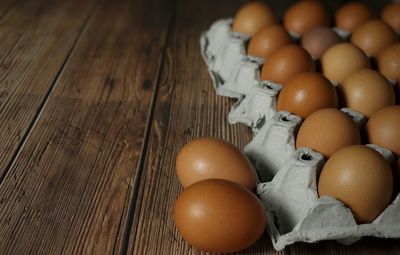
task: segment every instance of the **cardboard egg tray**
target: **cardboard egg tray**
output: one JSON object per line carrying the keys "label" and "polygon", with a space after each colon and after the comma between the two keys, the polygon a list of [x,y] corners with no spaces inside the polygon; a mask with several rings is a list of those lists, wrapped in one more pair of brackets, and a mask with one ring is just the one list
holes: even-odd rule
{"label": "cardboard egg tray", "polygon": [[[323,155],[306,148],[296,149],[294,135],[302,120],[300,117],[286,112],[276,112],[275,108],[277,95],[282,86],[272,82],[260,80],[260,70],[263,60],[246,55],[246,44],[249,37],[231,31],[232,19],[223,19],[215,22],[208,31],[203,33],[200,40],[201,52],[207,65],[216,91],[218,95],[236,98],[237,102],[232,107],[228,117],[229,123],[243,123],[252,128],[254,135],[253,140],[243,149],[255,167],[261,180],[257,187],[257,192],[267,210],[269,225],[268,229],[275,249],[282,250],[285,246],[297,242],[307,242],[311,243],[323,240],[336,240],[344,244],[354,243],[364,236],[372,236],[386,238],[400,238],[400,193],[394,200],[372,223],[357,225],[350,210],[339,201],[331,197],[319,197],[317,193],[317,177],[324,163]],[[361,127],[365,121],[361,114],[345,108],[340,110],[346,113]],[[382,154],[386,159],[393,161],[393,156],[390,151],[375,145],[368,145]]]}

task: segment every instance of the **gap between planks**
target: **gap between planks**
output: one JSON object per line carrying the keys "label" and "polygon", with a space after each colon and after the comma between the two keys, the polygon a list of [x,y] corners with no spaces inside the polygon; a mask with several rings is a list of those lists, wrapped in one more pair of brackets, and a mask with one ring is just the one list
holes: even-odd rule
{"label": "gap between planks", "polygon": [[146,160],[148,151],[148,145],[150,140],[150,136],[152,129],[152,124],[154,117],[154,113],[157,100],[158,93],[162,79],[161,79],[164,69],[166,62],[167,49],[169,44],[171,40],[173,26],[175,25],[176,17],[176,12],[177,0],[173,0],[172,12],[168,27],[165,43],[163,47],[162,53],[162,57],[157,72],[155,86],[151,101],[148,118],[147,117],[144,138],[141,151],[141,155],[138,162],[137,173],[134,182],[133,186],[134,188],[128,209],[127,218],[127,222],[124,230],[122,247],[120,253],[121,254],[127,254],[131,235],[134,217],[136,210],[141,208],[141,203],[139,207],[140,208],[136,208],[136,202],[138,198],[139,190],[141,185],[143,173],[144,173]]}
{"label": "gap between planks", "polygon": [[[33,118],[26,131],[23,135],[21,140],[18,144],[16,149],[12,155],[10,160],[6,166],[4,172],[0,176],[0,188],[3,183],[10,169],[12,168],[18,157],[34,128],[42,113],[45,108],[49,98],[51,94],[54,90],[63,72],[65,67],[69,60],[71,55],[85,30],[87,29],[87,26],[94,11],[98,5],[100,1],[97,0],[88,14],[72,45],[58,71],[50,86],[38,108]],[[13,7],[12,6],[6,11],[8,11]],[[3,16],[4,18],[4,14],[0,19],[0,21]]]}

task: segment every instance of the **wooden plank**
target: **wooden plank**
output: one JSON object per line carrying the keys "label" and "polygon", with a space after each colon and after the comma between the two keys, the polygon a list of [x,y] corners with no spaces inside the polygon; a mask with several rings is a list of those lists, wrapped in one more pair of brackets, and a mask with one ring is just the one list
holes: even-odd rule
{"label": "wooden plank", "polygon": [[3,17],[11,8],[17,1],[18,0],[4,0],[0,1],[0,21]]}
{"label": "wooden plank", "polygon": [[[169,1],[142,0],[120,1],[106,1],[96,8],[57,82],[56,86],[47,103],[31,134],[0,188],[0,249],[3,254],[88,254],[105,254],[118,253],[124,241],[123,235],[126,218],[126,206],[130,201],[131,187],[143,145],[143,139],[159,67],[165,46],[167,29],[171,16]],[[65,21],[73,22],[73,15]]]}
{"label": "wooden plank", "polygon": [[94,5],[95,0],[82,1],[78,0],[65,1],[61,0],[30,0],[21,1],[12,7],[0,22],[0,147],[1,154],[0,161],[0,184],[10,166],[10,162],[17,153],[34,120],[53,85],[58,74],[75,43]]}
{"label": "wooden plank", "polygon": [[[182,189],[175,174],[175,159],[178,152],[185,143],[196,137],[207,136],[213,136],[225,139],[242,148],[251,139],[251,131],[243,125],[229,125],[226,118],[233,101],[227,98],[216,96],[208,73],[200,54],[199,43],[199,37],[201,32],[209,27],[216,19],[232,16],[242,1],[225,0],[221,1],[202,1],[201,4],[193,0],[178,1],[175,25],[168,44],[167,57],[164,63],[161,82],[158,93],[157,100],[142,180],[135,205],[135,212],[128,250],[128,254],[198,254],[203,253],[186,244],[176,230],[172,218],[172,212],[176,197],[181,193]],[[247,254],[259,254],[262,250],[266,254],[276,254],[267,236],[263,236],[262,240],[247,250]]]}
{"label": "wooden plank", "polygon": [[310,244],[302,243],[289,246],[289,254],[292,255],[303,254],[316,255],[320,254],[329,255],[345,254],[358,255],[368,255],[372,254],[379,255],[396,255],[400,254],[400,245],[398,240],[390,239],[382,239],[366,237],[360,241],[356,243],[349,246],[345,246],[338,243],[334,241],[324,241],[317,244]]}

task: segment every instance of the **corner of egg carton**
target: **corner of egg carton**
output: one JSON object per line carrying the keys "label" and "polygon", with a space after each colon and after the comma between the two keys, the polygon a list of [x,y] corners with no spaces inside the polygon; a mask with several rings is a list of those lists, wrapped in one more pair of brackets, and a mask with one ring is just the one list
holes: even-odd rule
{"label": "corner of egg carton", "polygon": [[247,87],[251,86],[251,80],[255,81],[259,73],[256,71],[263,62],[261,59],[248,57],[246,54],[245,44],[249,37],[243,34],[234,32],[231,30],[231,26],[233,19],[229,18],[216,21],[211,25],[210,29],[203,33],[200,39],[200,46],[202,55],[208,67],[209,72],[213,82],[214,87],[218,95],[230,97],[239,98],[247,91]]}
{"label": "corner of egg carton", "polygon": [[255,136],[249,144],[245,146],[244,151],[251,161],[252,161],[260,176],[261,181],[266,181],[271,180],[282,167],[287,159],[291,158],[295,153],[294,138],[294,134],[295,128],[301,123],[301,118],[295,115],[293,115],[287,112],[276,112],[270,120],[265,122],[263,126],[258,131]]}
{"label": "corner of egg carton", "polygon": [[[270,182],[260,183],[257,187],[257,191],[265,207],[268,208],[269,228],[274,248],[279,251],[286,246],[296,242],[305,242],[312,243],[324,240],[335,240],[346,245],[352,244],[364,236],[371,236],[389,238],[400,238],[400,227],[398,223],[400,219],[400,193],[395,199],[372,223],[357,225],[351,210],[339,201],[332,197],[319,197],[317,193],[317,179],[325,161],[322,155],[307,148],[299,148],[294,155],[287,159]],[[372,144],[366,145],[376,150],[389,160],[393,159],[393,155],[390,150]]]}
{"label": "corner of egg carton", "polygon": [[240,98],[232,107],[228,115],[228,122],[231,124],[238,123],[242,123],[252,128],[255,133],[259,132],[258,131],[265,122],[271,119],[276,112],[275,108],[276,102],[276,96],[279,92],[281,88],[281,85],[266,81],[258,81],[255,85],[250,88],[248,93]]}

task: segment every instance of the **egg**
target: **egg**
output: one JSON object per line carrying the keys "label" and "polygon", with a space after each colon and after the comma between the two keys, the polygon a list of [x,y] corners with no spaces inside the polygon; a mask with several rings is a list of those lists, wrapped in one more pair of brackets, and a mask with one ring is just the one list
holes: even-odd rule
{"label": "egg", "polygon": [[373,18],[373,14],[372,13],[367,6],[359,2],[349,2],[338,9],[335,14],[335,23],[336,27],[349,32],[352,32],[365,22]]}
{"label": "egg", "polygon": [[248,54],[253,56],[260,57],[266,59],[274,52],[278,49],[285,45],[293,43],[293,42],[287,31],[283,27],[279,25],[271,25],[265,27],[255,34],[252,38],[249,43],[248,50]]}
{"label": "egg", "polygon": [[400,3],[391,3],[384,8],[381,14],[382,19],[388,24],[398,33],[400,33]]}
{"label": "egg", "polygon": [[232,29],[235,32],[239,32],[251,36],[255,35],[259,30],[265,26],[276,23],[278,22],[276,16],[272,10],[269,6],[262,2],[256,1],[252,1],[254,2],[249,2],[240,8],[235,17],[233,22]]}
{"label": "egg", "polygon": [[266,225],[266,216],[262,204],[254,194],[237,184],[229,181],[218,179],[208,179],[194,184],[185,189],[176,201],[173,213],[174,222],[182,237],[191,245],[204,251],[225,253],[226,252],[235,252],[247,248],[258,240],[264,232]]}
{"label": "egg", "polygon": [[240,150],[231,144],[220,139],[208,137],[196,139],[186,144],[179,152],[176,161],[176,169],[177,175],[181,183],[185,188],[196,182],[206,179],[216,178],[229,180],[238,183],[251,190],[255,189],[256,181],[256,173],[250,162]]}
{"label": "egg", "polygon": [[340,37],[329,27],[316,27],[304,33],[301,39],[301,43],[302,47],[308,51],[315,59],[319,59],[326,50],[336,44],[342,41]]}
{"label": "egg", "polygon": [[321,172],[318,185],[318,192],[320,196],[330,196],[335,198],[344,203],[352,212],[357,223],[370,223],[389,205],[393,189],[393,178],[390,166],[383,156],[374,150],[366,146],[358,145],[354,145],[342,149],[331,156],[324,166]]}
{"label": "egg", "polygon": [[268,80],[277,83],[283,84],[294,75],[302,72],[309,71],[315,71],[315,65],[313,60],[309,53],[301,47],[297,45],[291,44],[293,45],[287,45],[282,47],[273,53],[263,66],[262,68],[261,75],[262,80]]}
{"label": "egg", "polygon": [[299,35],[303,34],[307,31],[315,27],[322,26],[329,26],[329,18],[327,13],[324,7],[317,1],[308,0],[310,1],[300,1],[290,7],[285,13],[283,19],[283,23],[285,27],[288,31],[293,32]]}
{"label": "egg", "polygon": [[400,43],[396,43],[387,48],[380,53],[377,59],[378,70],[385,76],[389,79],[396,80],[399,84],[400,82]]}
{"label": "egg", "polygon": [[392,105],[384,108],[372,114],[367,122],[366,127],[367,138],[369,143],[375,144],[385,148],[389,149],[397,155],[395,156],[400,156],[400,105]]}
{"label": "egg", "polygon": [[331,108],[327,108],[315,112],[308,116],[300,127],[296,140],[296,148],[307,147],[322,154],[326,157],[330,157],[337,151],[342,148],[352,145],[360,144],[361,139],[359,130],[356,124],[348,115],[337,109]]}
{"label": "egg", "polygon": [[351,37],[351,42],[359,47],[367,54],[371,56],[376,56],[383,50],[389,46],[397,41],[397,37],[394,31],[391,27],[381,20],[376,19],[368,21],[362,25],[354,31]]}
{"label": "egg", "polygon": [[334,86],[321,74],[313,72],[304,72],[296,75],[287,81],[280,93],[277,102],[277,111],[287,111],[297,115],[303,118],[307,118],[311,113],[324,108],[338,108],[338,98]]}
{"label": "egg", "polygon": [[342,95],[344,106],[352,109],[363,114],[364,116],[369,117],[376,111],[387,106],[395,104],[395,96],[393,87],[385,77],[377,71],[369,69],[361,69],[356,71],[346,78],[342,84],[339,87],[340,94]]}
{"label": "egg", "polygon": [[350,74],[359,69],[366,68],[370,68],[370,64],[368,58],[362,50],[356,46],[350,43],[340,43],[335,45],[330,48],[322,55],[321,59],[321,63],[323,74],[329,79],[339,83],[342,83]]}

